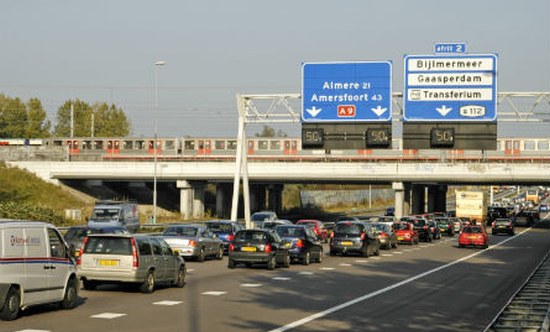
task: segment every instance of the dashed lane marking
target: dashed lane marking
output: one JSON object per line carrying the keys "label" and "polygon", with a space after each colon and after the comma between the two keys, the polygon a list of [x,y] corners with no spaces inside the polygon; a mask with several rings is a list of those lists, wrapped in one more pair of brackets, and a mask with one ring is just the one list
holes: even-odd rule
{"label": "dashed lane marking", "polygon": [[215,296],[219,296],[223,295],[227,293],[226,291],[207,291],[209,292],[204,292],[200,294],[202,295]]}
{"label": "dashed lane marking", "polygon": [[387,257],[393,257],[393,254],[383,254],[380,256]]}
{"label": "dashed lane marking", "polygon": [[167,306],[172,306],[177,305],[182,303],[182,301],[172,301],[167,300],[163,301],[155,302],[152,304],[156,305]]}
{"label": "dashed lane marking", "polygon": [[340,263],[339,266],[344,267],[348,267],[352,266],[352,264],[346,263]]}
{"label": "dashed lane marking", "polygon": [[241,287],[254,288],[263,286],[263,284],[258,284],[248,283],[244,283],[246,284],[241,284]]}
{"label": "dashed lane marking", "polygon": [[323,267],[319,269],[325,271],[330,271],[335,270],[335,268],[329,267]]}
{"label": "dashed lane marking", "polygon": [[90,316],[91,318],[108,319],[113,319],[122,317],[127,315],[128,314],[120,313],[103,313],[99,314]]}
{"label": "dashed lane marking", "polygon": [[309,271],[302,271],[297,274],[301,275],[314,275],[314,273]]}
{"label": "dashed lane marking", "polygon": [[274,277],[273,280],[283,281],[287,281],[292,279],[288,277],[287,277]]}
{"label": "dashed lane marking", "polygon": [[355,260],[356,263],[367,263],[367,260]]}
{"label": "dashed lane marking", "polygon": [[45,330],[29,329],[24,329],[26,330],[22,330],[14,331],[15,332],[50,332],[50,330]]}

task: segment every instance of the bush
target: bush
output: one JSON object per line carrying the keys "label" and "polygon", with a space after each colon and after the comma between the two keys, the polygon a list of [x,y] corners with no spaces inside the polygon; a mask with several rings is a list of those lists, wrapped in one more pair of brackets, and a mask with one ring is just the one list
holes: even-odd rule
{"label": "bush", "polygon": [[24,220],[42,221],[51,223],[57,226],[70,225],[73,221],[65,218],[62,214],[48,207],[29,204],[23,201],[6,201],[4,202],[0,202],[0,217],[2,218]]}

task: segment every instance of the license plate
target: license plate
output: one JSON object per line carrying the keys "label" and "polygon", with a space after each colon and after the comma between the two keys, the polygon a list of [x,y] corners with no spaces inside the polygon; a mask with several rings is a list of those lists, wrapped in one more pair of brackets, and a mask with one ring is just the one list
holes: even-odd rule
{"label": "license plate", "polygon": [[345,246],[349,246],[353,245],[353,242],[349,241],[343,241],[342,240],[341,245]]}
{"label": "license plate", "polygon": [[399,240],[397,241],[400,241],[405,240],[403,239],[405,238],[401,237],[396,238]]}
{"label": "license plate", "polygon": [[467,238],[472,239],[476,239],[476,236],[470,236]]}
{"label": "license plate", "polygon": [[109,260],[102,259],[98,260],[98,265],[101,266],[105,266],[114,267],[119,266],[119,261],[117,260]]}
{"label": "license plate", "polygon": [[254,252],[256,251],[256,247],[242,247],[241,251],[248,252]]}
{"label": "license plate", "polygon": [[291,243],[287,242],[284,244],[285,249],[286,248],[290,248],[291,247]]}

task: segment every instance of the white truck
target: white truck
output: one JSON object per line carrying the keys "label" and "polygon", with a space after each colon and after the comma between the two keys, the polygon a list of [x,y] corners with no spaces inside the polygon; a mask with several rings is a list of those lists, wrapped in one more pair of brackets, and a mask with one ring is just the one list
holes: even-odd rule
{"label": "white truck", "polygon": [[481,191],[463,191],[455,190],[456,208],[456,217],[468,217],[472,221],[476,220],[474,221],[478,224],[482,223],[485,224],[487,217],[487,196],[485,192]]}

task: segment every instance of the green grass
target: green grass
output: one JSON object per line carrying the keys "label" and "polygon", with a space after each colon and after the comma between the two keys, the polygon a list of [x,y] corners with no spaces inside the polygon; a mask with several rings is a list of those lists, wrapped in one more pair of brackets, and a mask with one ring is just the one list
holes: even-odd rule
{"label": "green grass", "polygon": [[86,212],[91,210],[90,204],[77,198],[61,187],[44,181],[29,172],[16,168],[9,168],[3,162],[0,166],[0,218],[28,219],[44,221],[53,223],[58,226],[62,226],[79,223],[80,222],[65,218],[65,209],[80,209],[83,216],[87,215]]}

